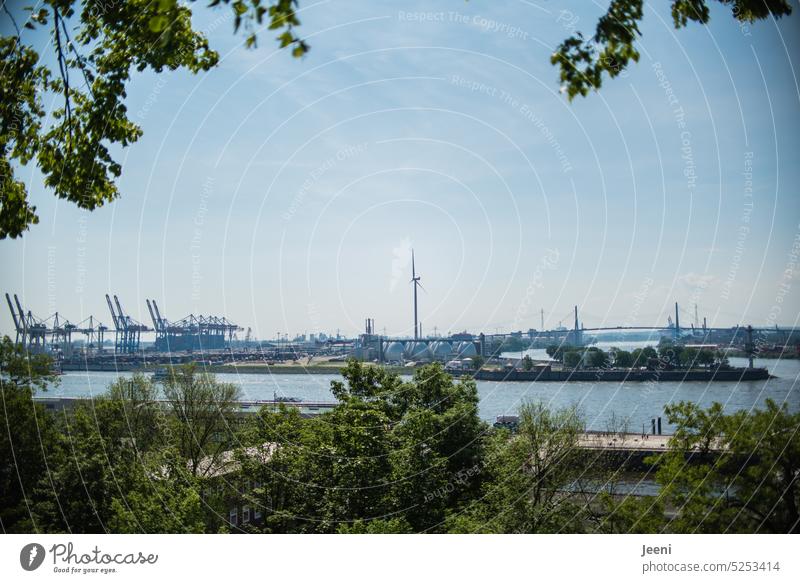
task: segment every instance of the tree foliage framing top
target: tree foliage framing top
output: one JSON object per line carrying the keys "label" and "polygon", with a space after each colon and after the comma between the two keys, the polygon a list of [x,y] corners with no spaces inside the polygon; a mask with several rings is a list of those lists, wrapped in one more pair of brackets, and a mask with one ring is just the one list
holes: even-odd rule
{"label": "tree foliage framing top", "polygon": [[[34,206],[29,203],[27,185],[15,176],[15,168],[35,162],[44,177],[44,184],[58,196],[90,211],[120,196],[115,181],[123,170],[111,155],[110,148],[128,146],[142,135],[141,128],[128,119],[125,98],[132,71],[186,69],[195,73],[209,70],[218,63],[218,54],[210,47],[206,37],[191,27],[192,8],[175,0],[41,0],[36,8],[26,7],[25,20],[15,17],[5,0],[1,0],[3,19],[13,33],[0,36],[0,239],[19,237],[39,220]],[[599,19],[594,36],[586,40],[580,32],[559,44],[550,61],[559,68],[562,86],[569,99],[600,88],[604,76],[615,77],[640,56],[636,47],[644,0],[612,0],[606,14]],[[276,32],[279,47],[289,49],[294,57],[302,57],[310,48],[296,33],[298,0],[210,0],[208,7],[226,4],[234,11],[234,32],[244,31],[246,48],[257,47],[257,28],[263,25]],[[789,0],[715,0],[731,6],[734,18],[746,22],[791,14]],[[689,21],[708,23],[710,0],[670,0],[675,28],[685,27]],[[55,64],[48,67],[24,36],[37,29],[47,31],[54,49]],[[48,116],[42,102],[45,95],[63,96],[63,104]]]}
{"label": "tree foliage framing top", "polygon": [[[28,202],[26,185],[15,177],[15,165],[25,165],[34,160],[44,176],[44,183],[59,197],[70,201],[90,211],[120,196],[115,181],[123,169],[112,157],[109,147],[130,145],[142,135],[141,129],[128,118],[125,97],[132,72],[186,69],[194,73],[210,70],[220,59],[203,34],[192,29],[190,7],[175,0],[45,0],[36,7],[25,8],[25,21],[14,16],[6,0],[2,0],[2,12],[12,34],[0,38],[0,238],[17,237],[38,221],[35,207]],[[235,31],[244,30],[247,48],[256,46],[256,28],[264,24],[278,32],[279,47],[290,47],[294,57],[305,55],[309,46],[295,35],[297,0],[211,0],[209,7],[224,3],[233,9]],[[38,52],[25,40],[36,28],[48,32],[54,51],[54,67],[44,65]],[[46,95],[63,95],[63,105],[56,109],[47,123],[43,100]]]}
{"label": "tree foliage framing top", "polygon": [[[579,32],[562,42],[551,57],[551,63],[559,68],[562,88],[571,101],[577,95],[585,96],[592,90],[598,90],[601,86],[605,75],[614,78],[624,71],[632,61],[638,62],[640,55],[635,43],[640,35],[639,24],[643,19],[644,0],[612,0],[607,11],[598,21],[594,35],[587,39]],[[741,22],[752,22],[770,17],[780,17],[791,14],[792,10],[788,0],[715,0],[731,7],[733,18]],[[707,24],[710,18],[709,0],[671,0],[671,12],[675,29],[684,28],[690,21],[703,24]]]}

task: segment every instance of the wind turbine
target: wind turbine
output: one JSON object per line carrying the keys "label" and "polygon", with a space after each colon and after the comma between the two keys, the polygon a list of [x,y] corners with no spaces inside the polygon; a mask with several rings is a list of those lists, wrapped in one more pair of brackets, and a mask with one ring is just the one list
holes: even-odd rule
{"label": "wind turbine", "polygon": [[412,248],[412,277],[411,281],[413,288],[414,314],[414,338],[416,341],[419,337],[418,310],[418,305],[417,288],[422,287],[420,281],[421,277],[416,275],[415,266],[414,250]]}

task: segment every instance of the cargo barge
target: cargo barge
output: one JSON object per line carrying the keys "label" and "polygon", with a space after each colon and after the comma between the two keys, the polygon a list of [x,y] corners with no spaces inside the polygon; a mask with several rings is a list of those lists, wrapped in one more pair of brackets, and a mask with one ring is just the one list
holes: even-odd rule
{"label": "cargo barge", "polygon": [[614,382],[706,382],[719,381],[728,382],[768,380],[771,376],[766,368],[723,368],[704,370],[643,370],[621,369],[585,369],[575,370],[553,369],[547,365],[529,371],[517,370],[481,370],[474,373],[472,378],[483,381],[558,382],[597,382],[601,381]]}

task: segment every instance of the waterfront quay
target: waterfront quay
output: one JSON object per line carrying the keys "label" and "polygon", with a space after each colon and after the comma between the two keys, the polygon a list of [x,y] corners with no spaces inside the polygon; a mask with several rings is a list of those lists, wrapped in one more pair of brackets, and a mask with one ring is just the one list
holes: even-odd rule
{"label": "waterfront quay", "polygon": [[[317,415],[327,412],[336,406],[338,402],[326,401],[293,401],[277,399],[268,400],[257,399],[253,400],[238,400],[238,415],[246,415],[258,413],[264,407],[273,410],[277,410],[282,406],[297,409],[303,417],[308,417]],[[85,403],[92,403],[95,399],[83,397],[36,397],[35,401],[43,405],[45,410],[53,412],[68,412]],[[155,402],[165,408],[170,402],[164,399],[159,399]]]}

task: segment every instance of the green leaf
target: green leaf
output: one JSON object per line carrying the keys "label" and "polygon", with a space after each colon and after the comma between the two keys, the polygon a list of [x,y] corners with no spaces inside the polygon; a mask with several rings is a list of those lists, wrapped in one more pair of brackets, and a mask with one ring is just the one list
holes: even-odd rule
{"label": "green leaf", "polygon": [[151,17],[148,23],[149,29],[153,32],[157,33],[161,32],[166,28],[168,23],[168,19],[164,16],[155,16]]}

